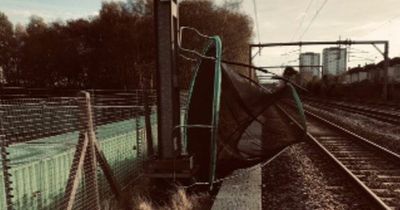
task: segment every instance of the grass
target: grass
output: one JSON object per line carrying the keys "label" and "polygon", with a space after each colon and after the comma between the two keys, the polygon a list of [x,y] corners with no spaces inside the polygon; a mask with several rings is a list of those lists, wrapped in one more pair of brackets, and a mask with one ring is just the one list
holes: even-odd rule
{"label": "grass", "polygon": [[[205,192],[199,193],[188,192],[186,189],[180,186],[173,186],[168,189],[165,189],[164,193],[160,194],[154,192],[160,192],[151,180],[147,178],[142,178],[134,183],[128,189],[124,191],[124,195],[130,198],[130,202],[132,206],[132,210],[204,210],[211,209],[212,200],[210,194]],[[115,198],[102,202],[102,209],[107,210],[125,210],[120,208]]]}
{"label": "grass", "polygon": [[143,210],[197,210],[204,209],[201,201],[209,197],[205,194],[188,194],[186,190],[182,188],[177,187],[177,189],[173,191],[171,196],[170,201],[163,205],[158,204],[154,202],[148,198],[141,196],[133,198],[134,202],[134,209]]}

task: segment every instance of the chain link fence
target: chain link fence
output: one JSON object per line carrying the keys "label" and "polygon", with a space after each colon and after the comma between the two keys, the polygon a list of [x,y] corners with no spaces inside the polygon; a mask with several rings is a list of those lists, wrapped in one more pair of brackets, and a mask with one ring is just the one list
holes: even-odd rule
{"label": "chain link fence", "polygon": [[[3,172],[0,176],[0,209],[14,210],[39,209],[103,209],[110,199],[121,199],[121,191],[143,173],[144,162],[149,158],[149,147],[156,148],[157,141],[147,142],[147,139],[156,139],[156,95],[154,90],[116,91],[101,91],[95,90],[79,93],[72,91],[64,96],[57,94],[43,94],[44,90],[14,94],[2,94],[0,102],[0,124],[1,168]],[[146,133],[146,116],[151,126]],[[146,112],[145,104],[149,105]]]}

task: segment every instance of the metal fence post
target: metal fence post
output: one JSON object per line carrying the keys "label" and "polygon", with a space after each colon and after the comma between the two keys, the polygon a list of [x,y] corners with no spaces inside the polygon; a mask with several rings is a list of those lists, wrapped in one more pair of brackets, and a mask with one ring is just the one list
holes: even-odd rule
{"label": "metal fence post", "polygon": [[84,99],[83,103],[80,108],[80,110],[83,114],[81,120],[81,122],[84,128],[80,133],[78,142],[74,156],[64,196],[64,209],[71,210],[73,209],[76,194],[78,190],[80,178],[82,169],[84,173],[85,179],[90,181],[91,183],[88,188],[85,189],[85,193],[87,197],[94,199],[93,206],[89,209],[100,210],[100,203],[98,186],[97,179],[97,172],[96,168],[97,164],[96,158],[95,141],[96,143],[95,137],[92,112],[90,98],[90,94],[87,92],[82,92]]}
{"label": "metal fence post", "polygon": [[78,189],[80,178],[81,173],[84,163],[85,156],[87,147],[88,147],[88,140],[87,133],[80,133],[78,142],[76,150],[74,156],[70,171],[64,196],[64,198],[63,209],[70,210],[72,210],[74,204],[76,193]]}
{"label": "metal fence post", "polygon": [[149,106],[148,93],[147,89],[144,89],[143,92],[142,96],[144,105],[144,112],[145,122],[146,136],[147,152],[147,156],[149,157],[153,156],[154,152],[153,147],[152,125],[151,124],[151,111]]}
{"label": "metal fence post", "polygon": [[89,92],[82,92],[85,101],[84,106],[82,110],[84,113],[86,125],[85,125],[88,138],[88,145],[87,152],[85,158],[85,163],[87,164],[84,168],[85,179],[89,183],[87,188],[85,188],[85,193],[89,198],[94,199],[92,203],[95,205],[91,207],[91,209],[100,210],[100,205],[99,190],[97,176],[97,164],[95,148],[96,137],[95,135],[93,117],[91,102],[90,96]]}
{"label": "metal fence post", "polygon": [[1,159],[3,174],[3,178],[5,190],[4,191],[5,193],[6,203],[5,203],[7,210],[14,210],[13,206],[12,197],[13,199],[12,191],[13,191],[11,178],[11,174],[9,171],[10,168],[9,163],[9,156],[8,158],[9,153],[7,150],[8,146],[8,142],[6,138],[5,132],[2,124],[2,120],[3,114],[0,109],[0,142],[1,146],[0,151],[1,155]]}

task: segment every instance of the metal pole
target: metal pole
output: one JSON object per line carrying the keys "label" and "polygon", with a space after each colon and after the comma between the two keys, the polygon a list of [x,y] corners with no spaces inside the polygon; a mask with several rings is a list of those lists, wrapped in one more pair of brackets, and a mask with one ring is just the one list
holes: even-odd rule
{"label": "metal pole", "polygon": [[390,43],[386,42],[384,44],[384,59],[383,80],[383,85],[382,96],[383,100],[387,100],[388,98],[388,78],[389,60],[388,54],[389,52],[389,44]]}
{"label": "metal pole", "polygon": [[268,47],[287,46],[295,46],[314,45],[356,45],[354,44],[361,45],[369,45],[374,43],[375,44],[385,44],[388,42],[384,40],[359,41],[344,40],[342,41],[317,41],[297,42],[286,42],[268,43],[254,44],[250,44],[251,47]]}
{"label": "metal pole", "polygon": [[85,158],[84,169],[85,184],[88,186],[85,189],[85,194],[89,198],[91,203],[87,202],[86,205],[89,205],[91,209],[95,210],[96,209],[100,210],[100,200],[98,180],[97,173],[97,161],[95,148],[96,138],[94,126],[93,112],[91,102],[91,98],[89,92],[82,92],[85,102],[83,108],[82,106],[82,111],[85,115],[84,119],[86,124],[86,130],[88,141]]}
{"label": "metal pole", "polygon": [[9,165],[10,161],[8,148],[9,146],[9,142],[6,138],[6,135],[5,130],[3,126],[2,121],[0,121],[0,151],[1,163],[3,174],[3,183],[4,191],[3,198],[5,202],[5,208],[8,210],[12,210],[14,209],[13,202],[13,189],[12,187],[13,183],[12,179],[12,175],[10,172],[11,166]]}
{"label": "metal pole", "polygon": [[152,125],[151,124],[151,114],[152,116],[150,105],[148,99],[149,92],[147,90],[147,85],[146,87],[143,91],[142,95],[144,106],[144,113],[145,123],[146,135],[147,149],[147,153],[148,157],[150,157],[154,155],[153,144]]}
{"label": "metal pole", "polygon": [[[250,66],[252,65],[252,47],[253,46],[249,45],[249,62],[248,62]],[[249,76],[248,74],[249,78],[253,79],[251,77],[252,73],[250,72],[252,72],[252,68],[250,67],[248,69]]]}
{"label": "metal pole", "polygon": [[173,136],[173,128],[179,124],[179,92],[177,72],[177,40],[178,12],[176,0],[155,0],[154,4],[155,24],[156,42],[157,49],[156,53],[157,73],[158,120],[159,156],[163,159],[171,159],[175,158],[176,148],[175,148],[178,142],[178,138]]}

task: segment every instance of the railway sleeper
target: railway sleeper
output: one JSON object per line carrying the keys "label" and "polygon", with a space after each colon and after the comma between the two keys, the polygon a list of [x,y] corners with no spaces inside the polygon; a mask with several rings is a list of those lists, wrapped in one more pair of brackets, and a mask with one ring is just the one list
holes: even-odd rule
{"label": "railway sleeper", "polygon": [[[370,175],[371,173],[375,173],[375,175],[377,171],[376,170],[366,169],[355,169],[351,172],[357,176],[366,175]],[[397,170],[389,169],[385,169],[383,170],[379,170],[380,174],[379,172],[380,175],[390,176],[390,175],[394,176],[398,176],[400,174],[400,170],[396,169]],[[379,176],[378,174],[377,176]]]}
{"label": "railway sleeper", "polygon": [[326,147],[328,150],[330,152],[336,156],[336,155],[340,157],[340,156],[347,157],[358,157],[375,158],[382,158],[377,155],[368,151],[352,151],[344,150],[330,149]]}
{"label": "railway sleeper", "polygon": [[337,148],[338,150],[342,150],[344,149],[352,151],[368,151],[367,148],[363,147],[359,145],[354,142],[354,143],[347,139],[343,140],[343,143],[346,143],[342,145],[336,145],[328,143],[327,143],[324,141],[319,140],[320,143],[327,147],[331,147],[333,149]]}
{"label": "railway sleeper", "polygon": [[389,197],[384,197],[380,199],[385,203],[390,206],[390,208],[394,209],[398,209],[399,205],[399,199],[394,197],[395,198]]}
{"label": "railway sleeper", "polygon": [[[369,173],[379,174],[383,174],[383,175],[387,174],[383,170],[395,170],[398,168],[395,166],[384,166],[386,167],[382,170],[382,166],[367,164],[362,165],[354,164],[349,164],[345,166],[352,171],[369,171]],[[398,175],[398,173],[394,174],[397,175]]]}
{"label": "railway sleeper", "polygon": [[400,182],[392,182],[382,181],[381,184],[386,187],[392,189],[396,190],[400,190]]}
{"label": "railway sleeper", "polygon": [[319,137],[318,138],[319,140],[324,143],[329,144],[337,144],[342,145],[357,146],[357,144],[356,143],[352,143],[347,141],[347,138],[343,138],[343,137],[339,139],[333,139],[335,140],[330,139],[326,139]]}
{"label": "railway sleeper", "polygon": [[[347,166],[353,167],[355,170],[360,169],[367,169],[371,170],[380,171],[381,168],[382,170],[382,166],[380,165],[388,165],[387,163],[381,162],[380,164],[374,163],[370,163],[370,161],[366,160],[359,161],[349,160],[343,160],[342,163],[343,164]],[[389,168],[384,168],[387,169]]]}
{"label": "railway sleeper", "polygon": [[400,184],[400,175],[395,176],[385,175],[378,175],[378,178],[383,181],[390,182],[399,182]]}
{"label": "railway sleeper", "polygon": [[362,164],[359,166],[368,165],[376,165],[381,167],[382,168],[386,166],[394,166],[396,165],[387,160],[379,158],[372,156],[354,156],[348,155],[350,156],[341,155],[343,156],[337,155],[336,158],[344,162],[346,162],[354,164]]}
{"label": "railway sleeper", "polygon": [[327,147],[329,147],[333,149],[338,148],[350,148],[352,150],[364,150],[365,152],[365,149],[355,144],[352,144],[348,142],[346,142],[342,144],[336,144],[328,143],[324,141],[320,141],[320,143]]}
{"label": "railway sleeper", "polygon": [[339,194],[343,192],[346,192],[348,190],[345,186],[339,185],[330,185],[332,186],[327,186],[326,189],[327,190],[332,192],[336,194],[336,193]]}
{"label": "railway sleeper", "polygon": [[366,149],[360,149],[349,147],[331,147],[328,145],[323,145],[331,152],[335,152],[352,153],[362,153],[367,154],[371,152],[364,150]]}
{"label": "railway sleeper", "polygon": [[335,154],[336,157],[342,161],[342,160],[345,161],[374,161],[382,163],[387,163],[389,162],[378,157],[368,156],[370,157],[361,155],[357,156],[352,155],[346,156],[340,156]]}
{"label": "railway sleeper", "polygon": [[329,142],[336,143],[345,142],[342,140],[345,140],[343,136],[338,135],[334,135],[324,136],[320,135],[322,136],[318,136],[317,135],[318,139],[325,141],[323,142]]}

